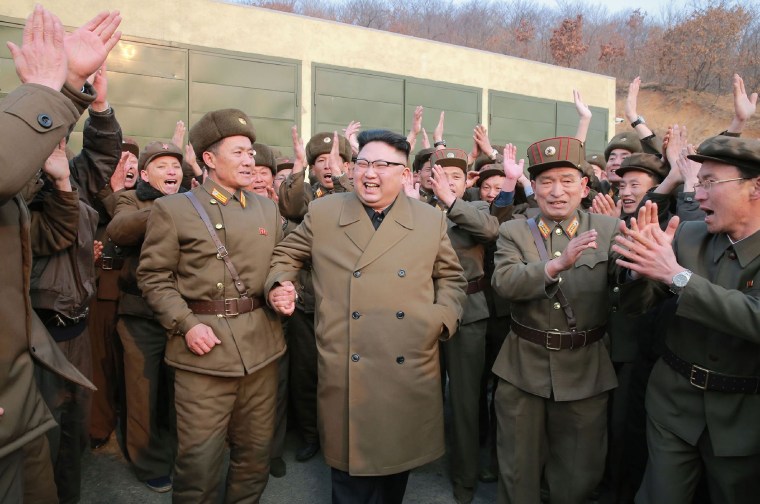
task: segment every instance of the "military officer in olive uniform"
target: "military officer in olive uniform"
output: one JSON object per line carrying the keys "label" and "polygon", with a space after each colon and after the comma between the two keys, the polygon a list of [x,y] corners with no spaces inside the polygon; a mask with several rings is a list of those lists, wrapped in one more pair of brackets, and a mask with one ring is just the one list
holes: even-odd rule
{"label": "military officer in olive uniform", "polygon": [[512,328],[499,353],[493,371],[500,378],[495,398],[498,427],[499,502],[538,502],[543,468],[553,503],[584,504],[603,476],[606,448],[606,416],[608,391],[618,385],[603,337],[608,311],[608,284],[614,276],[615,264],[609,258],[618,220],[605,216],[586,213],[579,208],[587,180],[582,173],[583,144],[575,138],[559,137],[534,143],[528,148],[529,172],[540,212],[536,218],[509,221],[501,224],[492,282],[495,292],[511,302]]}
{"label": "military officer in olive uniform", "polygon": [[457,337],[442,343],[445,373],[448,378],[450,403],[452,412],[451,427],[451,478],[455,500],[459,503],[468,503],[472,501],[478,476],[479,448],[479,414],[480,386],[485,361],[487,320],[489,313],[484,291],[487,280],[484,275],[485,245],[497,239],[499,223],[498,219],[490,214],[489,204],[484,201],[467,202],[462,199],[466,189],[467,153],[460,149],[439,149],[432,153],[429,161],[433,167],[432,187],[436,197],[446,209],[447,223],[447,233],[468,281],[467,300],[464,305],[462,323]]}
{"label": "military officer in olive uniform", "polygon": [[216,502],[225,444],[230,444],[230,464],[226,480],[226,502],[257,502],[267,484],[277,385],[277,361],[285,350],[279,318],[263,303],[263,288],[272,251],[282,236],[281,217],[274,201],[243,190],[252,180],[254,130],[247,115],[235,108],[208,112],[191,128],[189,137],[200,162],[208,169],[208,178],[202,185],[186,193],[158,198],[151,209],[137,272],[138,285],[159,322],[168,330],[166,362],[175,368],[175,397],[177,417],[178,452],[175,464],[174,502]]}
{"label": "military officer in olive uniform", "polygon": [[670,296],[671,301],[662,307],[673,317],[666,333],[666,349],[650,375],[646,398],[649,459],[643,483],[636,497],[636,503],[690,503],[701,474],[705,473],[711,503],[755,503],[760,492],[760,350],[760,293],[754,282],[760,286],[760,141],[722,136],[706,139],[690,159],[701,163],[695,196],[705,214],[705,220],[679,223],[677,218],[672,219],[664,232],[660,229],[656,209],[650,204],[639,212],[639,228],[628,230],[616,250],[624,256],[620,264],[649,279],[649,294],[635,300],[645,305]]}

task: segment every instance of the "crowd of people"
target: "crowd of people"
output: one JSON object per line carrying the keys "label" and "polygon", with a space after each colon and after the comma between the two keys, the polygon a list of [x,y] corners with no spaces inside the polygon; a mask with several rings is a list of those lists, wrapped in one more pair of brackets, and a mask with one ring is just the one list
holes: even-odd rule
{"label": "crowd of people", "polygon": [[[319,132],[304,143],[294,125],[290,157],[258,141],[253,121],[239,109],[210,110],[189,129],[179,120],[171,140],[158,139],[142,146],[124,135],[108,100],[107,55],[119,40],[120,13],[106,11],[67,35],[56,16],[38,4],[27,20],[21,46],[7,43],[22,85],[0,102],[0,203],[3,307],[0,343],[0,502],[71,503],[80,501],[82,453],[118,437],[136,478],[179,503],[259,502],[270,477],[285,477],[284,438],[289,427],[301,437],[295,460],[307,461],[321,451],[331,469],[332,503],[401,504],[411,470],[447,455],[453,502],[472,503],[479,483],[497,483],[498,503],[585,503],[592,499],[618,503],[752,503],[760,493],[760,300],[760,157],[760,140],[741,138],[742,129],[756,109],[757,94],[747,94],[740,76],[733,77],[735,115],[727,130],[692,146],[684,126],[672,125],[660,141],[637,112],[639,78],[630,84],[624,113],[632,129],[614,136],[601,154],[587,153],[584,146],[592,114],[577,90],[572,92],[579,118],[576,136],[539,139],[526,149],[527,169],[514,144],[494,145],[483,125],[475,125],[471,152],[446,146],[443,111],[431,139],[422,127],[423,107],[417,107],[409,135],[350,124],[341,132]],[[81,153],[67,149],[68,135],[86,109]]]}

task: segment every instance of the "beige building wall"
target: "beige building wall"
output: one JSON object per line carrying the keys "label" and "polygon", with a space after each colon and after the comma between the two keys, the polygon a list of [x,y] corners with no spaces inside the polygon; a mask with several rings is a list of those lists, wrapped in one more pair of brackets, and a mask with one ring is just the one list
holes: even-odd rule
{"label": "beige building wall", "polygon": [[[123,17],[121,29],[125,36],[151,39],[165,43],[177,43],[301,60],[301,115],[302,135],[307,138],[311,135],[312,113],[312,64],[325,64],[407,76],[483,88],[481,117],[485,123],[489,111],[488,92],[493,90],[567,102],[572,100],[572,89],[579,89],[588,105],[610,109],[608,131],[614,132],[615,90],[614,78],[431,41],[259,8],[208,0],[46,0],[44,5],[58,15],[66,26],[79,26],[100,10],[119,9]],[[24,19],[32,10],[35,2],[31,0],[0,1],[0,15]]]}

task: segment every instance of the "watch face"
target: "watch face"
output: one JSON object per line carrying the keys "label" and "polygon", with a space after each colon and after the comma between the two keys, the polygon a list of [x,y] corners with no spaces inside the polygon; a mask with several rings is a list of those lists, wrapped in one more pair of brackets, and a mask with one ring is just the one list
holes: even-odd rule
{"label": "watch face", "polygon": [[674,276],[673,280],[673,284],[677,287],[681,288],[686,286],[691,275],[685,271],[681,272]]}

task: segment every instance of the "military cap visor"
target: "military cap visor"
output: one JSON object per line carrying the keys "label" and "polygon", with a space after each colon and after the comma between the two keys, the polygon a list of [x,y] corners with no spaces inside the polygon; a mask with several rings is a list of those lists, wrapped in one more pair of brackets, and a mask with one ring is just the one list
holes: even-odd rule
{"label": "military cap visor", "polygon": [[760,140],[756,140],[719,135],[714,137],[709,138],[700,144],[695,154],[686,156],[691,160],[702,163],[706,161],[713,161],[718,163],[730,165],[750,171],[754,174],[760,175]]}

